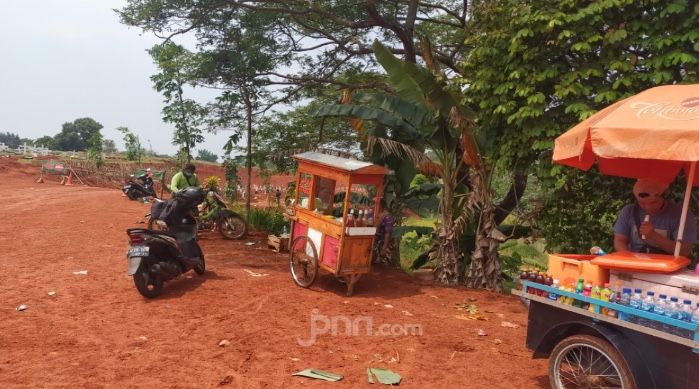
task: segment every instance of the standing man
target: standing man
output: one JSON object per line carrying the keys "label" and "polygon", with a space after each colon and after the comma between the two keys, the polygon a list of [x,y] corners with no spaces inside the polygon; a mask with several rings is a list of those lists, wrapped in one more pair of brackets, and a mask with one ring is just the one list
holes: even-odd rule
{"label": "standing man", "polygon": [[[652,179],[638,179],[634,186],[633,192],[638,204],[626,205],[622,210],[614,226],[614,247],[616,251],[626,251],[665,254],[674,254],[675,242],[678,235],[682,207],[666,199],[668,184]],[[680,251],[680,255],[688,256],[697,239],[697,233],[695,217],[688,209]]]}
{"label": "standing man", "polygon": [[200,184],[197,176],[195,173],[196,167],[191,163],[187,163],[181,171],[175,174],[172,178],[171,182],[170,189],[173,195],[177,192],[187,187],[194,186],[198,187]]}

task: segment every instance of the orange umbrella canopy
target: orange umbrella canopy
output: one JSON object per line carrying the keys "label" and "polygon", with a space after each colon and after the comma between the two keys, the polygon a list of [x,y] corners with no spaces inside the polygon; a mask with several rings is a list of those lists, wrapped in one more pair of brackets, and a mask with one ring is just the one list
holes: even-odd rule
{"label": "orange umbrella canopy", "polygon": [[[557,138],[554,145],[553,162],[585,170],[588,170],[597,159],[601,173],[611,175],[635,178],[654,178],[668,182],[675,178],[681,169],[689,166],[689,162],[699,161],[699,84],[690,85],[671,85],[655,87],[623,100],[619,101],[600,111],[572,128]],[[699,185],[699,168],[693,180],[694,185]]]}

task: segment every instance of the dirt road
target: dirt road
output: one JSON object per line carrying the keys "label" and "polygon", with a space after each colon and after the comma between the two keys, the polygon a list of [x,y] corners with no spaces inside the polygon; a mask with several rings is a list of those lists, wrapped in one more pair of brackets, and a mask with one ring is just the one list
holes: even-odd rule
{"label": "dirt road", "polygon": [[[403,388],[547,388],[546,361],[533,360],[525,345],[526,310],[515,298],[481,291],[421,286],[399,270],[376,268],[358,282],[353,298],[344,297],[345,286],[323,272],[310,290],[295,287],[287,270],[286,255],[273,253],[264,246],[261,234],[253,235],[254,246],[246,246],[244,241],[225,241],[214,235],[204,235],[200,241],[207,260],[207,272],[202,278],[193,273],[166,284],[163,296],[153,300],[141,298],[127,274],[124,254],[127,247],[125,228],[142,224],[148,206],[125,199],[118,190],[80,186],[64,187],[53,181],[42,184],[32,183],[33,176],[2,168],[0,246],[0,388],[25,387],[175,387],[182,388],[226,386],[240,388],[337,387],[367,387],[366,367],[388,368],[403,376]],[[290,375],[311,366],[345,376],[340,382],[330,383]],[[479,307],[478,320],[468,319],[468,312],[456,309],[460,303]],[[502,327],[503,321],[516,324],[519,328]],[[347,330],[346,323],[357,324],[357,331]],[[226,347],[217,346],[223,338],[231,343]],[[21,303],[29,307],[23,312],[15,310]],[[488,336],[477,335],[481,328]]]}

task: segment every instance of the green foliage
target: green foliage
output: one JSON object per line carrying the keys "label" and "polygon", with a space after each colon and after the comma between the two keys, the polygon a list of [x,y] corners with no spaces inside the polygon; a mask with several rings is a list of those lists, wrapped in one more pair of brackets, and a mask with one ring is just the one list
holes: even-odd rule
{"label": "green foliage", "polygon": [[609,253],[613,247],[613,225],[623,205],[634,202],[631,192],[633,181],[628,179],[604,177],[596,171],[584,172],[566,168],[568,179],[565,184],[551,193],[539,218],[539,226],[546,238],[547,249],[552,252],[573,253],[587,253],[590,247],[597,245]]}
{"label": "green foliage", "polygon": [[93,163],[94,163],[97,168],[101,168],[104,164],[104,160],[102,156],[103,138],[100,131],[93,133],[89,140],[87,156],[87,159]]}
{"label": "green foliage", "polygon": [[125,156],[127,161],[136,161],[140,167],[143,154],[143,150],[141,146],[139,137],[131,132],[127,127],[118,127],[116,130],[124,134],[123,140],[125,141],[126,154]]}
{"label": "green foliage", "polygon": [[282,233],[284,226],[286,226],[288,231],[289,223],[284,218],[282,211],[277,208],[251,208],[249,218],[249,225],[253,230],[266,232],[278,235]]}
{"label": "green foliage", "polygon": [[211,151],[205,149],[201,149],[199,150],[198,151],[198,155],[196,159],[215,163],[216,161],[217,163],[218,156],[211,152]]}
{"label": "green foliage", "polygon": [[102,150],[106,153],[114,153],[118,152],[114,140],[108,139],[104,139],[102,142]]}
{"label": "green foliage", "polygon": [[37,146],[42,146],[51,149],[56,149],[56,145],[55,140],[53,137],[49,136],[43,136],[39,138],[37,138],[33,143]]}
{"label": "green foliage", "polygon": [[471,1],[473,20],[466,28],[466,45],[472,47],[460,71],[468,103],[477,108],[477,121],[493,147],[489,157],[505,171],[521,166],[528,167],[527,173],[536,174],[542,193],[547,196],[541,223],[551,247],[571,252],[586,252],[593,243],[609,248],[613,220],[625,198],[627,185],[616,179],[592,174],[586,186],[577,174],[570,182],[568,169],[551,165],[551,150],[554,138],[569,128],[609,104],[658,84],[699,82],[697,47],[699,40],[699,15],[696,7],[688,7],[687,2],[604,0],[594,2],[513,0]]}
{"label": "green foliage", "polygon": [[426,253],[432,246],[432,238],[431,234],[418,234],[413,230],[402,235],[400,239],[400,260],[401,268],[406,269],[414,269],[422,267],[434,268],[438,264],[434,263],[427,263],[427,261],[416,266],[415,261],[421,255]]}
{"label": "green foliage", "polygon": [[90,140],[94,133],[98,133],[103,127],[102,125],[91,118],[79,118],[70,123],[63,123],[61,132],[54,137],[55,146],[60,150],[67,151],[85,151],[89,146]]}
{"label": "green foliage", "polygon": [[239,164],[235,160],[230,158],[226,158],[223,163],[226,182],[224,190],[225,196],[229,202],[233,202],[237,201],[237,188],[240,183],[240,178],[238,175]]}
{"label": "green foliage", "polygon": [[186,156],[185,164],[192,159],[191,149],[204,140],[201,127],[208,111],[194,100],[185,98],[183,89],[188,83],[193,84],[194,82],[191,78],[193,63],[192,54],[181,46],[169,41],[155,46],[149,52],[160,69],[160,73],[150,77],[154,84],[154,89],[163,94],[166,104],[162,111],[164,122],[174,124],[175,128],[172,143],[180,147],[180,151]]}
{"label": "green foliage", "polygon": [[8,132],[4,132],[6,133],[0,133],[0,142],[5,144],[8,147],[13,149],[18,147],[22,144],[21,142],[21,138],[16,134]]}

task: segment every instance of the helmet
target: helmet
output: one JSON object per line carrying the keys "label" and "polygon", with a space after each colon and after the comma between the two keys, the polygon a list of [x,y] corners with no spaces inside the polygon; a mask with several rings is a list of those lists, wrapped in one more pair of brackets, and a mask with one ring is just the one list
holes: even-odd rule
{"label": "helmet", "polygon": [[204,198],[204,191],[199,187],[193,187],[187,187],[183,189],[177,193],[176,198],[181,201],[183,205],[190,207],[191,206],[195,206],[202,202]]}

